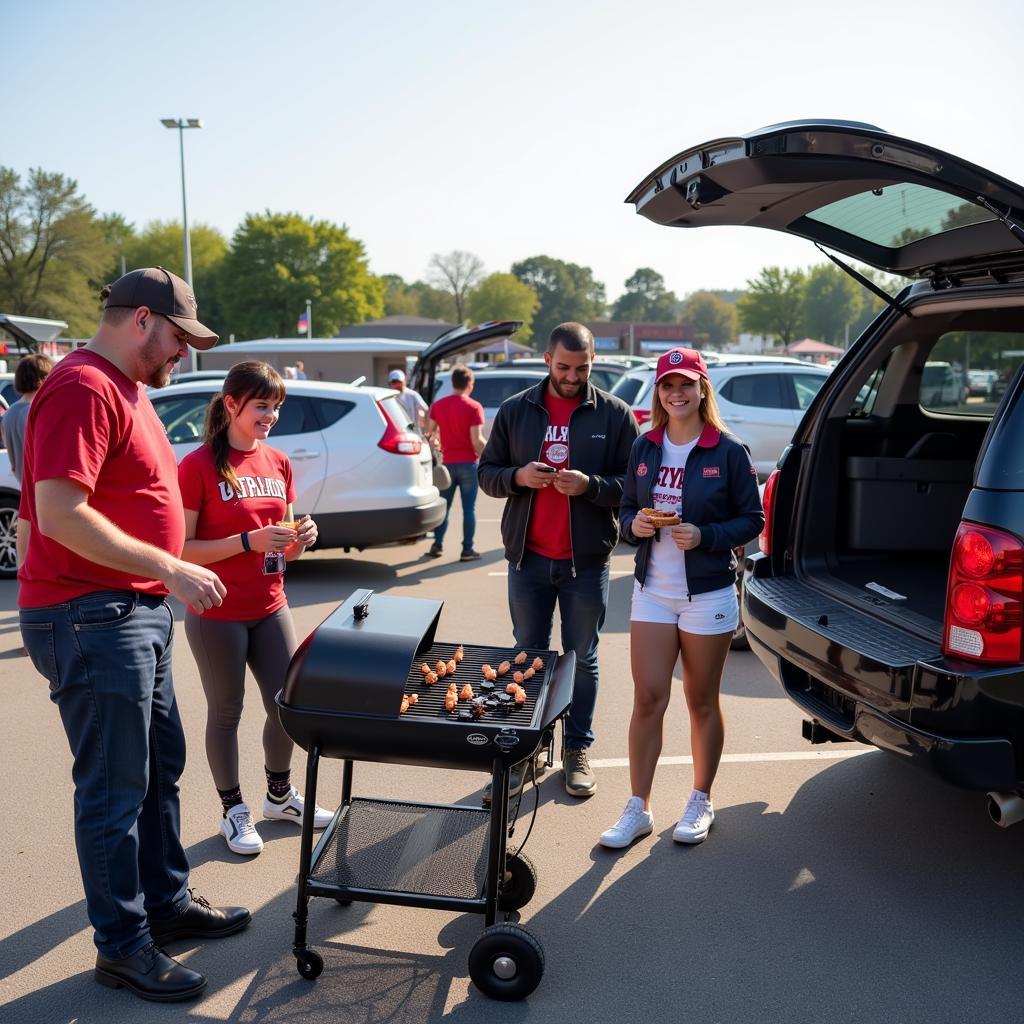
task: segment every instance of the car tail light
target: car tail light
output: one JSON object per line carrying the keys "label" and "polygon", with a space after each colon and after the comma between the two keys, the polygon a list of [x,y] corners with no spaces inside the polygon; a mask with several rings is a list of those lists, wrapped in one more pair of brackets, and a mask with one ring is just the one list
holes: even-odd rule
{"label": "car tail light", "polygon": [[948,579],[943,649],[945,653],[984,663],[1019,663],[1022,659],[1022,640],[1024,636],[1024,543],[1016,537],[988,527],[962,521],[955,538]]}
{"label": "car tail light", "polygon": [[651,420],[652,414],[650,409],[638,408],[633,408],[633,414],[639,425],[643,425]]}
{"label": "car tail light", "polygon": [[385,432],[378,442],[378,446],[384,450],[396,454],[419,455],[422,449],[423,439],[418,435],[410,431],[400,429],[382,407],[381,411],[386,423]]}
{"label": "car tail light", "polygon": [[765,485],[762,502],[765,519],[763,528],[759,538],[759,548],[766,555],[771,555],[771,539],[774,515],[774,501],[777,481],[779,474],[779,470],[774,470],[769,476]]}

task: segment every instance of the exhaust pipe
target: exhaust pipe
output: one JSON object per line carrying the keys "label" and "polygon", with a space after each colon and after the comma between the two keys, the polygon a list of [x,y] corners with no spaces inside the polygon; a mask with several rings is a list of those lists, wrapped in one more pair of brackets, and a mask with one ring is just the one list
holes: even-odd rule
{"label": "exhaust pipe", "polygon": [[1024,820],[1024,799],[1020,794],[1013,792],[989,792],[987,796],[987,808],[990,817],[995,824],[1002,828],[1007,828]]}

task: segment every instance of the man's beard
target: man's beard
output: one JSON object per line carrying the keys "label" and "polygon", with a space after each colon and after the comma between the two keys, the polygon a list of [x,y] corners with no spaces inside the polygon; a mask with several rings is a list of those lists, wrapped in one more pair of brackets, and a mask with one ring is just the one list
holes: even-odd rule
{"label": "man's beard", "polygon": [[554,389],[560,397],[570,399],[579,395],[583,386],[583,382],[578,382],[574,385],[562,384],[552,375],[550,379]]}
{"label": "man's beard", "polygon": [[144,376],[141,381],[148,386],[156,388],[161,388],[169,384],[171,369],[167,366],[168,358],[163,356],[161,343],[154,333],[143,344],[140,354],[140,359]]}

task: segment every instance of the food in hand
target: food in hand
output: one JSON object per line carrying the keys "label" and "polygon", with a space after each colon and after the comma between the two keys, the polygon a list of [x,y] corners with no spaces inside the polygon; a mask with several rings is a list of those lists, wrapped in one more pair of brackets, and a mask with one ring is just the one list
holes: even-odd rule
{"label": "food in hand", "polygon": [[515,655],[514,662],[517,665],[521,665],[525,663],[528,657],[527,652],[524,650]]}
{"label": "food in hand", "polygon": [[460,663],[464,657],[464,648],[461,644],[455,651],[453,655],[453,658],[456,663]]}
{"label": "food in hand", "polygon": [[507,660],[502,662],[498,667],[497,672],[499,676],[505,675],[509,671],[511,667],[511,663]]}
{"label": "food in hand", "polygon": [[641,511],[645,516],[657,528],[678,525],[681,523],[681,519],[675,513],[649,508],[642,508]]}
{"label": "food in hand", "polygon": [[293,521],[284,520],[277,522],[277,526],[297,531],[300,525],[299,521]]}
{"label": "food in hand", "polygon": [[537,655],[531,664],[531,667],[535,672],[543,669],[543,661],[541,657]]}
{"label": "food in hand", "polygon": [[471,700],[474,696],[474,692],[472,687],[467,681],[463,686],[459,694],[459,700]]}
{"label": "food in hand", "polygon": [[457,667],[457,663],[454,658],[446,662],[447,673],[450,675],[455,673]]}

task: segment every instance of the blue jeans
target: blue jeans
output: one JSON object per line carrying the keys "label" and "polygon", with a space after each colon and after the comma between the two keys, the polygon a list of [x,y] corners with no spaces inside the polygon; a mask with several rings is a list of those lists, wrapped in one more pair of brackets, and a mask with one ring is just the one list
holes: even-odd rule
{"label": "blue jeans", "polygon": [[598,649],[599,633],[605,618],[609,587],[609,562],[586,568],[578,567],[573,578],[570,560],[552,560],[527,550],[519,568],[510,563],[508,581],[509,604],[517,646],[545,649],[550,647],[553,617],[556,601],[560,610],[562,651],[574,651],[577,659],[572,704],[564,725],[565,747],[570,750],[588,748],[594,740],[592,725],[598,690]]}
{"label": "blue jeans", "polygon": [[440,493],[447,503],[445,519],[434,531],[434,541],[441,546],[447,530],[449,517],[456,489],[460,492],[463,511],[463,543],[462,550],[464,554],[472,551],[476,525],[476,501],[478,490],[477,462],[452,463],[445,464],[453,483]]}
{"label": "blue jeans", "polygon": [[164,599],[125,591],[92,592],[65,604],[20,610],[21,634],[34,666],[49,682],[51,698],[57,705],[73,756],[75,839],[89,918],[95,931],[94,942],[103,955],[115,958],[130,956],[149,941],[149,919],[168,919],[189,905],[187,857],[181,844],[178,780],[185,764],[185,740],[174,693],[171,671],[173,616]]}

